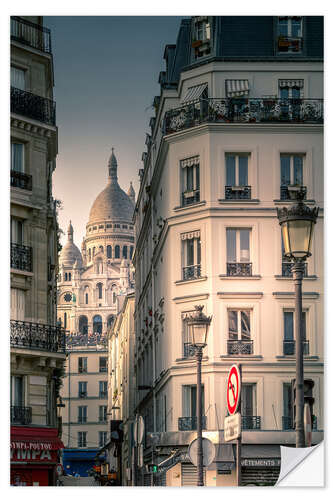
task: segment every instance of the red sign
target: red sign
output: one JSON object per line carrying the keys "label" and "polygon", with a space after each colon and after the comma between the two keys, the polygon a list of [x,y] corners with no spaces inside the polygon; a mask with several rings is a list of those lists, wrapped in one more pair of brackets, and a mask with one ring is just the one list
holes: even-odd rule
{"label": "red sign", "polygon": [[50,463],[55,463],[58,461],[57,450],[39,450],[23,449],[19,449],[11,448],[10,458],[12,462],[27,462],[31,463],[36,462]]}
{"label": "red sign", "polygon": [[241,386],[241,379],[239,370],[237,365],[233,365],[230,370],[228,375],[227,382],[227,406],[229,414],[233,415],[237,410],[240,398]]}

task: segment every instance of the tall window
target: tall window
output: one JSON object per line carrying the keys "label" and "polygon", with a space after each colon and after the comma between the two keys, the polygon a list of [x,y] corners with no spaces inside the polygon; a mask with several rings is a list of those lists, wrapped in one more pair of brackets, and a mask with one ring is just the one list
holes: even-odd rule
{"label": "tall window", "polygon": [[23,245],[24,235],[23,229],[24,227],[24,221],[13,217],[11,217],[11,243],[22,245]]}
{"label": "tall window", "polygon": [[296,16],[284,16],[278,18],[278,51],[282,53],[285,52],[300,52],[302,49],[302,39],[303,35],[302,30],[302,17]]}
{"label": "tall window", "polygon": [[99,357],[99,372],[107,372],[107,357]]}
{"label": "tall window", "polygon": [[[284,334],[283,349],[284,355],[295,355],[294,325],[295,320],[294,315],[294,311],[283,311],[284,327]],[[301,327],[303,342],[303,350],[304,354],[309,354],[309,343],[306,337],[306,311],[302,311],[302,318]]]}
{"label": "tall window", "polygon": [[67,314],[68,313],[64,312],[64,329],[68,328],[67,327]]}
{"label": "tall window", "polygon": [[107,248],[107,258],[112,258],[112,249],[111,245],[108,245]]}
{"label": "tall window", "polygon": [[13,375],[15,376],[11,376],[11,405],[20,407],[25,406],[25,386],[24,388],[25,382],[25,377],[21,375]]}
{"label": "tall window", "polygon": [[282,425],[282,429],[284,430],[288,430],[292,429],[292,410],[293,412],[292,403],[292,390],[291,383],[283,383],[283,408]]}
{"label": "tall window", "polygon": [[246,228],[239,229],[233,228],[228,228],[226,232],[227,240],[227,275],[233,275],[248,276],[252,274],[252,265],[250,262],[250,234],[251,230]]}
{"label": "tall window", "polygon": [[280,199],[291,199],[291,191],[287,186],[303,186],[303,165],[304,155],[296,154],[297,155],[287,154],[281,154],[280,159],[280,184],[281,188],[280,195]]}
{"label": "tall window", "polygon": [[[180,430],[195,430],[197,427],[197,385],[183,385],[182,388],[182,416],[179,420],[178,426]],[[204,415],[205,411],[204,402],[204,387],[202,384],[202,398],[203,420],[203,428],[206,429],[206,418]]]}
{"label": "tall window", "polygon": [[248,186],[248,154],[226,154],[226,185],[231,186]]}
{"label": "tall window", "polygon": [[11,319],[13,320],[24,321],[25,317],[25,291],[20,289],[12,288],[11,289],[11,297],[10,301],[11,315]]}
{"label": "tall window", "polygon": [[243,383],[241,390],[241,403],[242,425],[243,429],[260,429],[260,420],[257,416],[256,399],[257,401],[256,388],[256,383]]}
{"label": "tall window", "polygon": [[104,406],[99,406],[99,422],[106,422],[107,420],[107,406],[102,405]]}
{"label": "tall window", "polygon": [[182,330],[183,352],[183,357],[186,358],[191,357],[195,355],[195,350],[192,345],[191,341],[189,328],[188,325],[187,320],[191,314],[192,314],[196,311],[193,311],[195,310],[184,313],[182,313]]}
{"label": "tall window", "polygon": [[127,247],[128,246],[124,245],[122,251],[124,260],[125,259],[127,259]]}
{"label": "tall window", "polygon": [[12,142],[11,145],[11,170],[13,170],[17,172],[24,172],[24,146],[22,143]]}
{"label": "tall window", "polygon": [[98,299],[102,299],[103,298],[103,294],[102,290],[103,286],[102,283],[98,283],[97,285],[98,295]]}
{"label": "tall window", "polygon": [[90,247],[88,251],[89,257],[89,261],[91,261],[91,249]]}
{"label": "tall window", "polygon": [[228,354],[253,354],[253,348],[251,338],[251,312],[249,309],[241,310],[233,310],[229,309],[228,312],[228,333],[229,337],[228,344]]}
{"label": "tall window", "polygon": [[117,245],[115,247],[115,259],[119,259],[120,257],[120,247],[121,246]]}
{"label": "tall window", "polygon": [[185,233],[181,235],[182,243],[182,280],[189,280],[199,278],[201,275],[201,250],[200,231],[195,231],[190,233]]}
{"label": "tall window", "polygon": [[81,373],[87,373],[87,357],[79,357],[78,360],[78,372]]}
{"label": "tall window", "polygon": [[83,381],[84,382],[78,382],[78,397],[83,398],[83,397],[87,397],[87,382]]}
{"label": "tall window", "polygon": [[200,201],[200,175],[199,160],[199,156],[197,156],[181,161],[182,192],[182,206],[189,205]]}
{"label": "tall window", "polygon": [[134,247],[132,246],[130,246],[130,259],[132,259]]}
{"label": "tall window", "polygon": [[107,381],[99,381],[99,397],[102,398],[106,398],[107,396]]}
{"label": "tall window", "polygon": [[11,86],[21,90],[25,90],[26,86],[25,75],[25,70],[18,68],[14,66],[11,66]]}
{"label": "tall window", "polygon": [[88,304],[88,293],[85,293],[85,303]]}
{"label": "tall window", "polygon": [[87,432],[83,432],[82,431],[78,432],[78,448],[87,447]]}
{"label": "tall window", "polygon": [[86,423],[87,421],[87,406],[78,406],[78,423]]}
{"label": "tall window", "polygon": [[105,445],[107,441],[107,432],[105,431],[99,431],[99,446],[100,448],[104,446],[105,446]]}

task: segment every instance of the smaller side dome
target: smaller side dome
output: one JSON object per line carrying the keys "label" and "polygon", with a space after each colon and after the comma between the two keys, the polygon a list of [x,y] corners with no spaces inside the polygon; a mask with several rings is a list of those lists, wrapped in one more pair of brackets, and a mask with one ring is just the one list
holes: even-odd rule
{"label": "smaller side dome", "polygon": [[135,206],[135,191],[132,184],[132,182],[131,180],[129,189],[127,193],[127,194]]}
{"label": "smaller side dome", "polygon": [[62,249],[59,256],[59,264],[64,266],[73,267],[74,263],[77,262],[77,267],[82,268],[82,256],[80,251],[73,241],[73,237],[74,233],[73,227],[70,220],[67,232],[68,237],[67,242]]}

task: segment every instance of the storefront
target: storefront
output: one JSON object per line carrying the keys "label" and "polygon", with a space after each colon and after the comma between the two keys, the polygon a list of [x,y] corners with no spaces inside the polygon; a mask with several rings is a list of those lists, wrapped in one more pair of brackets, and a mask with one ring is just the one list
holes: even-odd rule
{"label": "storefront", "polygon": [[14,486],[55,486],[57,477],[56,467],[59,462],[59,450],[64,447],[63,443],[58,436],[58,429],[45,428],[41,427],[19,427],[11,426],[11,475],[10,484]]}

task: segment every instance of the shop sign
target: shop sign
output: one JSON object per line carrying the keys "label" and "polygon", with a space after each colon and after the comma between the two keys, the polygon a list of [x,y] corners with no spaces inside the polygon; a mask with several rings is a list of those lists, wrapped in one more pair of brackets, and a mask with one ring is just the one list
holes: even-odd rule
{"label": "shop sign", "polygon": [[241,464],[242,466],[247,467],[280,467],[281,463],[281,459],[277,458],[269,458],[267,459],[263,458],[261,458],[256,459],[242,459]]}
{"label": "shop sign", "polygon": [[27,461],[32,462],[36,461],[53,462],[57,461],[57,451],[32,449],[19,449],[11,448],[11,461]]}
{"label": "shop sign", "polygon": [[52,443],[49,442],[45,443],[41,442],[37,442],[21,441],[23,442],[17,441],[12,441],[10,447],[12,448],[10,449],[27,450],[51,450],[52,448]]}

